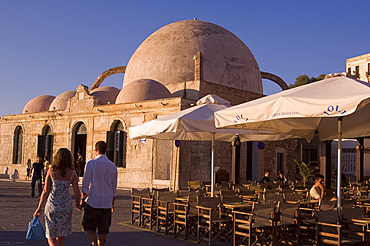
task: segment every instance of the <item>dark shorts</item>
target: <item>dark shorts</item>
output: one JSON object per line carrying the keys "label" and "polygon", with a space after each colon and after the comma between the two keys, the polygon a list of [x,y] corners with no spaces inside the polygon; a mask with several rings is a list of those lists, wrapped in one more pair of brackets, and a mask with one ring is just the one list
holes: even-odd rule
{"label": "dark shorts", "polygon": [[111,224],[111,209],[94,208],[87,204],[86,203],[82,216],[82,220],[81,224],[84,231],[89,231],[96,232],[96,229],[98,229],[98,233],[101,234],[108,234],[109,232],[109,228]]}

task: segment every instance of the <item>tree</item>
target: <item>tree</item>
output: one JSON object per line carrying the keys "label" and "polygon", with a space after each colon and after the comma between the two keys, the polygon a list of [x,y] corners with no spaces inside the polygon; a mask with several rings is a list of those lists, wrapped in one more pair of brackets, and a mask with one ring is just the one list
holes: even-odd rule
{"label": "tree", "polygon": [[325,74],[322,74],[317,77],[313,77],[309,78],[307,74],[306,76],[305,74],[303,75],[299,75],[296,79],[295,83],[290,85],[289,84],[289,88],[292,88],[307,84],[321,80],[325,78]]}
{"label": "tree", "polygon": [[304,161],[299,162],[296,160],[294,160],[296,163],[299,169],[299,174],[302,178],[303,186],[306,187],[306,184],[308,179],[312,174],[313,173],[315,168],[313,167],[311,167],[311,163],[310,162],[306,164],[307,163],[303,162]]}

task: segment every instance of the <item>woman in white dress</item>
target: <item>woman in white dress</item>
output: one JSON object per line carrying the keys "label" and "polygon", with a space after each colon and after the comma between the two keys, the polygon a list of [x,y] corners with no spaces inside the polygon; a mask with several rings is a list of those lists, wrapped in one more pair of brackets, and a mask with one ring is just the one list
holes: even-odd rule
{"label": "woman in white dress", "polygon": [[71,185],[72,183],[77,210],[81,210],[80,199],[80,191],[78,185],[78,177],[75,173],[71,154],[69,150],[65,148],[61,148],[57,152],[54,158],[54,161],[48,171],[46,176],[44,189],[40,198],[39,204],[33,216],[39,216],[42,210],[43,205],[45,204],[45,210],[44,214],[45,218],[45,232],[49,245],[64,246],[64,236],[67,236],[71,234],[72,220],[72,209],[71,196],[69,192],[70,183]]}

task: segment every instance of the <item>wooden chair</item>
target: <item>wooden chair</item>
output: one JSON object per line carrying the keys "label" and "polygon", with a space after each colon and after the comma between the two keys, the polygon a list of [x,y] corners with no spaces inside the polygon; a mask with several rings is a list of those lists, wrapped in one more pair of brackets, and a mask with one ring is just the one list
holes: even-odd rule
{"label": "wooden chair", "polygon": [[365,245],[365,242],[358,236],[354,232],[352,235],[349,230],[344,231],[345,227],[337,221],[338,217],[337,210],[333,210],[321,211],[315,211],[315,216],[317,220],[317,245],[339,245],[337,246],[346,245]]}
{"label": "wooden chair", "polygon": [[173,228],[174,224],[174,208],[173,203],[174,205],[175,200],[178,196],[178,192],[159,192],[158,197],[156,201],[156,209],[157,207],[156,216],[156,220],[157,232],[159,232],[163,227],[165,231],[165,235],[167,235],[169,231]]}
{"label": "wooden chair", "polygon": [[187,240],[189,235],[196,231],[197,227],[197,207],[196,209],[197,204],[198,196],[194,195],[192,196],[190,195],[186,197],[177,198],[175,199],[174,208],[174,238],[178,237],[181,232],[184,232],[184,239]]}
{"label": "wooden chair", "polygon": [[148,225],[148,226],[151,231],[156,222],[156,213],[155,204],[156,196],[158,195],[154,195],[151,197],[142,197],[142,211],[141,213],[142,217],[141,221],[141,225],[143,228]]}
{"label": "wooden chair", "polygon": [[226,238],[230,235],[232,230],[231,227],[232,221],[229,219],[220,218],[220,214],[219,211],[221,202],[220,197],[198,197],[198,207],[197,205],[198,213],[198,222],[197,239],[198,243],[203,241],[207,241],[210,246],[214,241],[222,236]]}
{"label": "wooden chair", "polygon": [[281,243],[289,245],[299,245],[300,240],[299,225],[297,222],[297,218],[298,214],[297,212],[299,208],[299,204],[292,204],[280,203],[279,201],[277,208],[277,229],[278,241]]}
{"label": "wooden chair", "polygon": [[202,182],[200,181],[188,181],[188,189],[191,190],[197,190],[201,188]]}
{"label": "wooden chair", "polygon": [[247,245],[275,245],[273,240],[277,238],[276,237],[274,227],[273,216],[275,208],[275,204],[259,204],[255,203],[252,213],[243,212],[239,211],[234,211],[233,222],[233,245],[240,245],[247,241]]}
{"label": "wooden chair", "polygon": [[137,190],[139,189],[132,188],[131,191],[131,223],[133,224],[137,221],[139,226],[141,226],[142,218],[142,197],[150,197],[150,193],[149,189]]}

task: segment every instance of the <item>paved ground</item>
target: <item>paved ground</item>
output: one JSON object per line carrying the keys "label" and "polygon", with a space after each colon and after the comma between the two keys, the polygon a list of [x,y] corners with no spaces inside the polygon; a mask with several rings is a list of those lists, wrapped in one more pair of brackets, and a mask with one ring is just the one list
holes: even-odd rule
{"label": "paved ground", "polygon": [[[29,181],[18,181],[0,180],[0,246],[7,245],[35,245],[39,246],[47,245],[47,241],[26,241],[25,237],[29,222],[32,218],[33,213],[37,206],[39,198],[30,198],[31,190]],[[130,222],[130,192],[126,190],[119,190],[117,199],[115,204],[116,206],[113,216],[113,220],[110,233],[107,240],[107,245],[174,245],[187,246],[196,245],[192,242],[186,241],[179,239],[175,239],[171,236],[166,236],[162,234],[132,226]],[[72,235],[65,238],[65,246],[73,245],[83,246],[89,244],[84,234],[81,230],[80,223],[81,213],[74,208],[72,223]],[[41,221],[43,222],[43,216],[40,216]]]}

